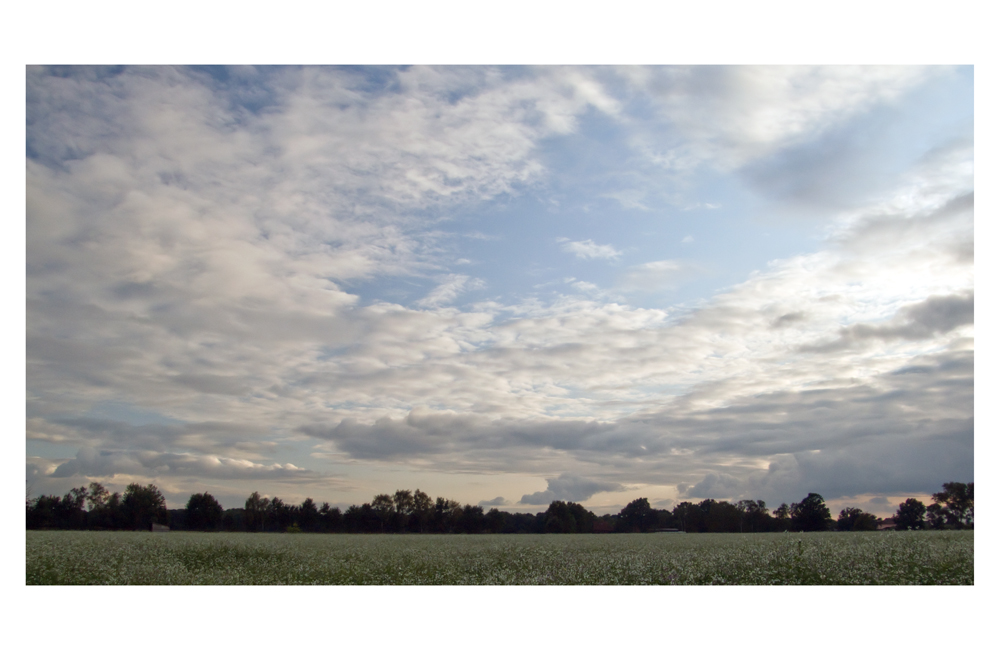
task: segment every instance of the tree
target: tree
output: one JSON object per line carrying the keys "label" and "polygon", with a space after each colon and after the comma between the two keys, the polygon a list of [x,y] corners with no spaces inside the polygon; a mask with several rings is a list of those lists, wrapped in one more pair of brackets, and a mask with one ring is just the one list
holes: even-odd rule
{"label": "tree", "polygon": [[858,508],[854,507],[850,507],[842,510],[837,521],[837,529],[841,531],[868,531],[877,530],[878,526],[876,522],[876,518],[873,514],[865,512]]}
{"label": "tree", "polygon": [[913,498],[909,498],[899,505],[895,518],[896,526],[896,530],[924,529],[924,517],[926,509],[922,502]]}
{"label": "tree", "polygon": [[779,532],[786,532],[791,529],[791,520],[790,516],[791,510],[787,503],[783,503],[773,511],[774,523],[774,529]]}
{"label": "tree", "polygon": [[769,530],[771,517],[764,501],[760,500],[755,501],[747,499],[739,501],[736,505],[741,514],[741,532],[763,532]]}
{"label": "tree", "polygon": [[934,503],[927,507],[925,524],[928,528],[936,530],[942,530],[948,527],[946,514],[944,509],[940,504]]}
{"label": "tree", "polygon": [[655,524],[656,518],[647,498],[640,498],[631,502],[622,509],[619,514],[619,520],[621,528],[626,532],[648,532]]}
{"label": "tree", "polygon": [[297,510],[297,523],[302,530],[308,532],[315,532],[318,527],[320,517],[320,513],[316,506],[314,501],[310,498],[306,498]]}
{"label": "tree", "polygon": [[827,530],[829,524],[832,524],[832,518],[829,509],[821,495],[814,493],[809,493],[805,499],[792,505],[790,509],[791,521],[793,529],[806,532],[822,531]]}
{"label": "tree", "polygon": [[331,507],[329,503],[324,502],[319,510],[320,527],[323,532],[336,532],[341,530],[343,519],[342,513],[338,507]]}
{"label": "tree", "polygon": [[571,502],[557,501],[552,502],[545,514],[544,533],[587,533],[592,532],[595,515],[587,510],[582,505]]}
{"label": "tree", "polygon": [[932,497],[934,503],[942,506],[944,515],[948,526],[959,529],[974,526],[974,483],[949,482],[942,485],[942,492],[934,493]]}
{"label": "tree", "polygon": [[428,495],[417,488],[413,494],[413,515],[410,522],[416,525],[417,532],[425,532],[428,524],[431,519],[434,512],[434,503]]}
{"label": "tree", "polygon": [[263,531],[267,512],[269,505],[269,500],[265,497],[262,498],[259,493],[255,491],[248,498],[245,503],[244,514],[244,519],[247,531],[252,532],[256,532]]}
{"label": "tree", "polygon": [[192,494],[186,506],[186,527],[190,530],[213,530],[218,528],[222,521],[223,513],[223,508],[213,496],[206,492],[201,494]]}
{"label": "tree", "polygon": [[278,497],[273,497],[266,511],[266,520],[265,527],[269,530],[281,532],[286,530],[294,523],[294,514],[293,507],[286,504]]}
{"label": "tree", "polygon": [[391,496],[387,494],[379,494],[374,497],[371,503],[371,507],[377,515],[380,522],[380,532],[385,532],[386,524],[391,522],[395,512],[395,508],[393,500]]}
{"label": "tree", "polygon": [[152,484],[145,486],[133,482],[126,488],[122,501],[122,509],[127,527],[136,530],[142,530],[149,529],[153,523],[166,525],[168,517],[164,497],[157,487]]}

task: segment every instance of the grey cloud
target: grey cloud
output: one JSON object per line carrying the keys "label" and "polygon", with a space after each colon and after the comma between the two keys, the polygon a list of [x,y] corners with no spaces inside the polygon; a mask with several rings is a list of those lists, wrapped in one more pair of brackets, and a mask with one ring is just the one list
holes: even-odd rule
{"label": "grey cloud", "polygon": [[799,311],[787,313],[773,320],[771,324],[772,328],[777,329],[790,326],[796,323],[804,321],[808,318],[805,312]]}
{"label": "grey cloud", "polygon": [[745,491],[744,481],[724,473],[709,472],[699,483],[692,486],[678,485],[678,492],[682,498],[712,499],[729,499]]}
{"label": "grey cloud", "polygon": [[590,479],[565,473],[555,478],[547,479],[548,490],[523,495],[518,503],[525,505],[546,505],[555,500],[578,502],[585,501],[598,492],[620,491],[625,490],[623,486],[617,483]]}
{"label": "grey cloud", "polygon": [[483,500],[478,503],[479,507],[492,507],[512,505],[514,504],[501,496],[496,497],[496,498],[488,500]]}
{"label": "grey cloud", "polygon": [[880,340],[889,341],[898,339],[915,340],[927,339],[941,334],[945,334],[957,328],[974,322],[974,294],[970,292],[957,295],[945,296],[932,296],[921,302],[901,309],[890,324],[877,326],[862,323],[841,329],[839,338],[831,342],[802,346],[800,350],[806,352],[830,352],[849,348],[869,340]]}
{"label": "grey cloud", "polygon": [[133,452],[81,448],[76,457],[59,465],[52,474],[52,478],[67,478],[75,476],[100,477],[112,477],[118,474],[129,474],[151,476],[195,476],[207,479],[271,479],[275,480],[317,478],[316,473],[290,464],[263,464],[239,459],[179,453]]}

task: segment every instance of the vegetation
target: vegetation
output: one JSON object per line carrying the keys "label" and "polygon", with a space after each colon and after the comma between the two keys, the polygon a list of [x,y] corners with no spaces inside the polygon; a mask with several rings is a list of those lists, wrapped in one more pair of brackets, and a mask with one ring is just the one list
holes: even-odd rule
{"label": "vegetation", "polygon": [[782,504],[770,513],[764,501],[742,500],[735,504],[709,499],[696,503],[684,501],[670,510],[653,508],[645,497],[633,500],[616,515],[597,516],[578,503],[553,501],[545,512],[533,514],[489,510],[440,497],[434,499],[420,490],[398,490],[393,494],[378,494],[368,503],[350,506],[345,512],[324,502],[320,507],[309,497],[299,505],[286,504],[281,498],[251,493],[243,508],[224,510],[215,498],[207,493],[192,495],[184,509],[167,511],[163,494],[153,485],[130,484],[123,495],[111,494],[97,482],[73,489],[61,498],[47,495],[27,501],[26,522],[29,529],[149,530],[153,523],[168,525],[175,530],[247,532],[376,533],[449,533],[478,534],[543,533],[560,534],[612,532],[635,533],[669,530],[691,533],[754,533],[775,532],[870,531],[889,525],[901,530],[974,528],[973,483],[944,483],[942,492],[933,495],[934,504],[926,508],[918,499],[908,499],[900,505],[894,520],[883,522],[857,508],[844,509],[835,523],[821,495],[811,492],[800,503]]}
{"label": "vegetation", "polygon": [[156,535],[134,532],[27,531],[26,584],[195,584],[468,585],[708,585],[713,584],[780,585],[974,584],[974,531],[781,534],[685,535],[670,534],[477,536],[240,534],[185,532]]}

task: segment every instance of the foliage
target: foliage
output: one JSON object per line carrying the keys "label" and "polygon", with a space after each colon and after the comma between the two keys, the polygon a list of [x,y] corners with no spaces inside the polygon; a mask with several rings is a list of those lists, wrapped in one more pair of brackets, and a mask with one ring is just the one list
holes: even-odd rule
{"label": "foliage", "polygon": [[932,494],[933,503],[940,505],[947,527],[959,529],[964,528],[972,528],[974,524],[974,483],[950,482],[943,484],[941,492]]}
{"label": "foliage", "polygon": [[899,505],[897,512],[894,518],[896,523],[896,530],[918,530],[924,528],[924,517],[926,509],[922,502],[914,498],[909,498]]}
{"label": "foliage", "polygon": [[222,524],[223,508],[213,496],[206,492],[204,494],[192,494],[186,506],[186,516],[185,527],[189,530],[215,530]]}
{"label": "foliage", "polygon": [[805,532],[827,531],[832,523],[830,511],[821,495],[814,493],[809,493],[803,501],[793,504],[790,508],[791,523],[793,530]]}
{"label": "foliage", "polygon": [[873,531],[877,530],[878,526],[876,518],[873,514],[865,512],[858,508],[854,507],[850,507],[845,509],[841,510],[837,522],[837,529],[841,531]]}
{"label": "foliage", "polygon": [[145,486],[133,482],[125,490],[121,504],[121,508],[125,525],[134,530],[148,530],[153,523],[167,525],[168,521],[165,498],[156,486],[152,484]]}

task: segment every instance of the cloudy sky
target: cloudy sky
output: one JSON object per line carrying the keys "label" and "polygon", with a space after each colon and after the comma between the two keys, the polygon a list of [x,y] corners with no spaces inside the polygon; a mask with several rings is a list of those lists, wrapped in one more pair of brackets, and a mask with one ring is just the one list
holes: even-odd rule
{"label": "cloudy sky", "polygon": [[831,503],[890,515],[900,501],[973,476],[974,245],[973,240],[973,71],[970,67],[452,67],[27,68],[27,397],[26,480],[32,495],[58,493],[94,480],[121,491],[129,482],[156,483],[176,508],[195,492],[209,491],[227,507],[239,507],[253,490],[297,504],[307,497],[344,507],[402,488],[513,511],[540,511],[553,499],[574,500],[601,514],[639,497],[668,508],[683,500],[755,498],[775,507],[817,491]]}

